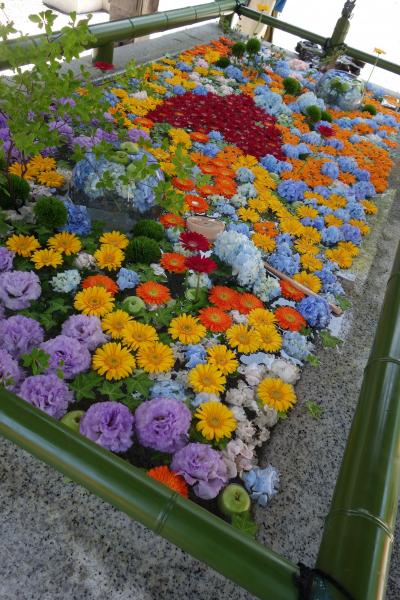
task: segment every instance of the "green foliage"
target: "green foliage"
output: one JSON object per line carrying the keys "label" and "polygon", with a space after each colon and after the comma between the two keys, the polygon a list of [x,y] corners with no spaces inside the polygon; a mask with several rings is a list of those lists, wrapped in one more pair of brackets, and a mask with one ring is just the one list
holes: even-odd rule
{"label": "green foliage", "polygon": [[333,121],[332,116],[327,111],[323,110],[321,112],[321,119],[329,122],[330,123]]}
{"label": "green foliage", "polygon": [[320,335],[323,347],[328,348],[335,348],[340,344],[342,343],[342,340],[334,336],[332,336],[328,329],[320,332]]}
{"label": "green foliage", "polygon": [[164,229],[161,224],[155,221],[148,219],[143,219],[135,224],[132,230],[133,236],[144,236],[152,239],[157,241],[161,241],[164,237]]}
{"label": "green foliage", "polygon": [[297,79],[293,77],[284,77],[283,82],[284,88],[286,93],[292,95],[297,95],[300,93],[301,89],[301,85]]}
{"label": "green foliage", "polygon": [[45,227],[52,231],[62,227],[66,224],[68,217],[68,212],[66,207],[62,201],[53,197],[41,197],[36,203],[34,207],[34,211],[38,225]]}
{"label": "green foliage", "polygon": [[38,348],[34,348],[30,353],[24,354],[21,357],[23,366],[31,369],[33,375],[38,375],[46,371],[49,366],[50,355],[44,351]]}
{"label": "green foliage", "polygon": [[73,380],[73,381],[69,383],[69,387],[74,391],[75,395],[77,401],[86,400],[94,400],[97,394],[95,389],[100,385],[104,378],[92,371],[91,372],[77,375]]}
{"label": "green foliage", "polygon": [[312,354],[309,354],[306,359],[309,364],[314,367],[318,367],[320,365],[320,361],[318,357]]}
{"label": "green foliage", "polygon": [[13,174],[10,174],[2,176],[0,182],[0,207],[4,209],[12,209],[22,205],[28,198],[30,191],[29,183],[25,179]]}
{"label": "green foliage", "polygon": [[182,213],[184,208],[184,198],[183,194],[178,193],[176,189],[171,183],[167,181],[161,180],[157,185],[155,189],[155,196],[157,204],[166,211],[178,215]]}
{"label": "green foliage", "polygon": [[230,62],[229,58],[226,56],[222,56],[215,62],[215,66],[219,67],[223,69],[229,66]]}
{"label": "green foliage", "polygon": [[255,37],[249,39],[246,44],[246,48],[247,52],[251,55],[257,54],[260,51],[261,47],[261,43],[259,39]]}
{"label": "green foliage", "polygon": [[241,58],[244,54],[246,50],[246,45],[242,42],[236,42],[232,47],[231,49],[232,55],[236,57],[237,58]]}
{"label": "green foliage", "polygon": [[313,401],[308,401],[304,404],[307,410],[311,417],[317,420],[321,418],[324,409],[317,403]]}
{"label": "green foliage", "polygon": [[335,91],[339,94],[343,94],[348,91],[349,87],[349,84],[345,82],[340,80],[340,78],[336,77],[331,80],[330,85],[331,90]]}
{"label": "green foliage", "polygon": [[352,305],[351,301],[347,298],[343,296],[340,296],[336,298],[336,302],[340,308],[344,311],[350,308]]}
{"label": "green foliage", "polygon": [[318,106],[314,105],[307,106],[306,113],[311,123],[317,123],[320,119],[321,121],[321,110]]}
{"label": "green foliage", "polygon": [[361,110],[365,112],[369,112],[371,115],[375,115],[377,114],[377,110],[375,106],[371,104],[364,104],[366,105],[362,106]]}
{"label": "green foliage", "polygon": [[236,514],[232,516],[232,521],[231,523],[233,527],[239,530],[246,535],[250,536],[251,538],[255,538],[258,529],[258,525],[254,521],[251,516],[249,512],[243,512],[245,513]]}
{"label": "green foliage", "polygon": [[130,241],[125,251],[125,255],[128,262],[148,264],[160,261],[161,255],[159,244],[154,240],[144,236],[139,236],[130,240]]}

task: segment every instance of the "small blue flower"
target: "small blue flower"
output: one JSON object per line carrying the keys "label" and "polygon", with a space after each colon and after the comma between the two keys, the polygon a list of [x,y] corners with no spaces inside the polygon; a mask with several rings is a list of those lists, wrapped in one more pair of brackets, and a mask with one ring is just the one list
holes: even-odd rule
{"label": "small blue flower", "polygon": [[263,469],[256,467],[248,471],[243,473],[242,478],[245,486],[250,495],[252,500],[256,501],[259,505],[265,507],[270,499],[278,493],[279,479],[279,472],[272,466],[270,465]]}
{"label": "small blue flower", "polygon": [[331,319],[331,314],[329,305],[327,301],[321,297],[312,295],[304,298],[298,303],[297,308],[300,313],[306,320],[310,326],[320,329],[326,328],[328,326]]}
{"label": "small blue flower", "polygon": [[199,344],[191,344],[186,346],[185,351],[185,357],[187,361],[185,365],[186,368],[190,369],[194,368],[197,364],[206,364],[206,352],[203,346]]}
{"label": "small blue flower", "polygon": [[139,275],[135,271],[128,269],[122,267],[119,271],[117,277],[117,283],[120,290],[131,289],[135,288],[138,284],[140,280]]}

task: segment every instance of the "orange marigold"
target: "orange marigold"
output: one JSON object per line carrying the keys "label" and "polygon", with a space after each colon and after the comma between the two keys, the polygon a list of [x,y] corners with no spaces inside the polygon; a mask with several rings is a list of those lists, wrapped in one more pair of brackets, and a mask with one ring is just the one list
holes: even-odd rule
{"label": "orange marigold", "polygon": [[306,326],[306,322],[302,315],[295,309],[291,307],[286,306],[282,306],[275,311],[275,315],[277,319],[279,326],[284,329],[292,331],[299,331]]}
{"label": "orange marigold", "polygon": [[172,298],[171,297],[169,290],[167,287],[154,281],[149,281],[139,285],[136,289],[136,295],[141,298],[146,304],[160,305],[165,303]]}
{"label": "orange marigold", "polygon": [[87,288],[95,286],[100,287],[104,287],[108,292],[114,296],[119,290],[118,285],[109,277],[105,275],[92,275],[94,276],[89,276],[84,279],[82,283],[82,288],[86,289]]}
{"label": "orange marigold", "polygon": [[199,313],[199,319],[202,324],[209,330],[217,333],[226,331],[232,324],[232,320],[229,314],[217,307],[208,307],[200,310]]}
{"label": "orange marigold", "polygon": [[166,270],[170,272],[177,273],[182,273],[186,271],[187,267],[185,262],[187,257],[179,253],[164,253],[160,261],[161,266]]}
{"label": "orange marigold", "polygon": [[188,487],[183,477],[180,475],[170,470],[168,466],[159,466],[151,469],[147,471],[147,475],[168,487],[182,496],[186,498],[189,496]]}

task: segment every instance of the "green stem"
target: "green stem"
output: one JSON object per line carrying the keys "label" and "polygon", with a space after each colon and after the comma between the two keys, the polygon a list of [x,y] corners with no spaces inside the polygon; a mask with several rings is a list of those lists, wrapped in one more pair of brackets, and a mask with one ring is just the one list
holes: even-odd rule
{"label": "green stem", "polygon": [[200,273],[198,273],[197,276],[197,282],[195,296],[195,302],[199,301],[198,300],[200,285]]}

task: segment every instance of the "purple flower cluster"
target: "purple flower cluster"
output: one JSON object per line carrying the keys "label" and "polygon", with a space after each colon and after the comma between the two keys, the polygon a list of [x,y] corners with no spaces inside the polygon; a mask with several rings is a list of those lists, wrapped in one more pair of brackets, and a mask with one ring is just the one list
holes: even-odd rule
{"label": "purple flower cluster", "polygon": [[21,310],[29,307],[33,301],[39,298],[41,294],[41,289],[39,277],[32,271],[18,271],[7,271],[0,274],[0,300],[7,309],[14,310]]}
{"label": "purple flower cluster", "polygon": [[7,350],[15,359],[23,354],[28,353],[42,342],[44,338],[44,330],[36,320],[22,315],[15,315],[11,317],[0,321],[0,348]]}
{"label": "purple flower cluster", "polygon": [[0,248],[0,272],[11,271],[13,267],[13,261],[15,254],[14,252],[9,251],[6,247],[2,246]]}
{"label": "purple flower cluster", "polygon": [[81,343],[76,339],[65,335],[61,335],[40,344],[40,348],[50,355],[49,366],[48,373],[53,373],[60,369],[63,371],[65,379],[71,379],[78,374],[88,369],[91,362],[91,358],[90,353],[86,346]]}
{"label": "purple flower cluster", "polygon": [[98,346],[105,343],[107,339],[101,328],[101,323],[98,317],[80,314],[78,315],[72,315],[63,323],[61,333],[65,336],[76,339],[90,351],[94,351]]}
{"label": "purple flower cluster", "polygon": [[24,376],[23,370],[19,366],[17,361],[4,349],[0,349],[0,384],[10,391],[16,391],[20,383]]}
{"label": "purple flower cluster", "polygon": [[208,444],[194,443],[189,444],[174,454],[170,469],[183,476],[187,483],[192,486],[195,494],[199,497],[205,499],[210,499],[215,498],[228,481],[227,467],[221,453],[213,449]]}
{"label": "purple flower cluster", "polygon": [[56,375],[51,374],[39,375],[29,377],[24,380],[19,390],[19,396],[37,408],[43,411],[57,419],[59,419],[67,412],[69,403],[74,401],[73,395],[65,381],[61,379]]}
{"label": "purple flower cluster", "polygon": [[93,404],[87,411],[80,421],[80,433],[106,449],[119,453],[127,451],[132,445],[132,441],[134,417],[126,406],[118,402],[112,401],[108,402],[101,402]]}
{"label": "purple flower cluster", "polygon": [[136,433],[140,444],[145,447],[149,447],[162,452],[173,453],[185,446],[188,440],[188,433],[191,421],[191,412],[182,401],[171,398],[157,397],[149,401],[143,402],[137,409],[135,413],[135,423]]}

